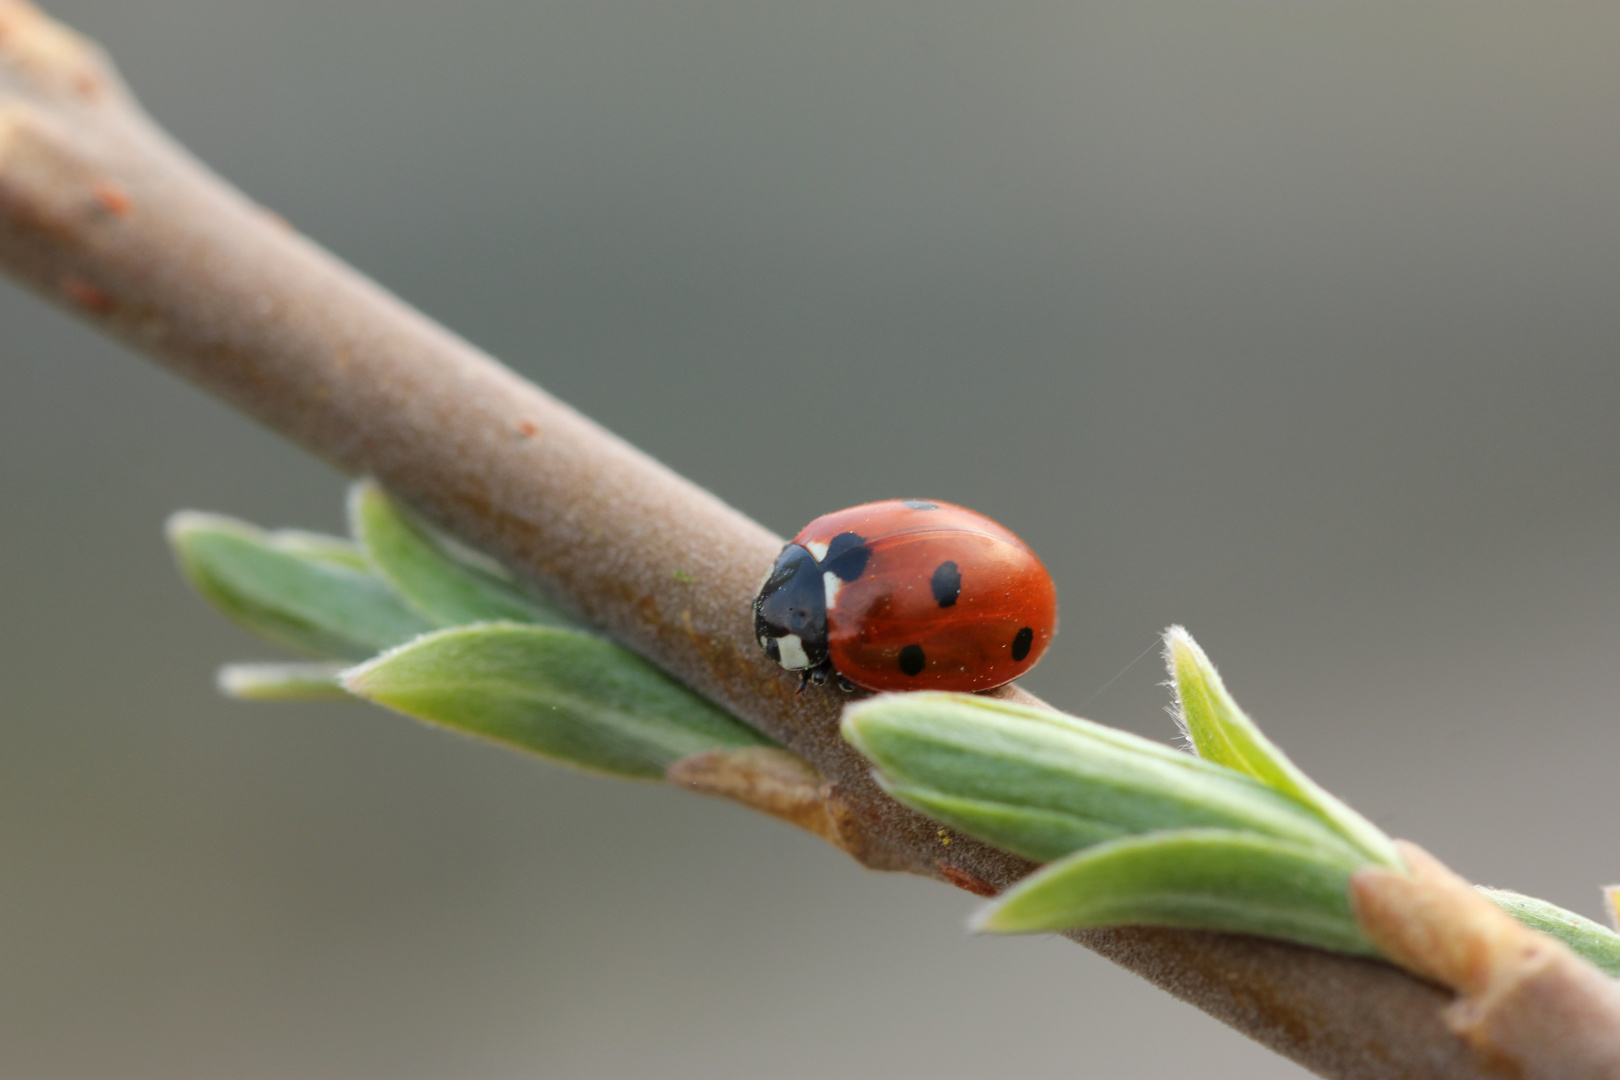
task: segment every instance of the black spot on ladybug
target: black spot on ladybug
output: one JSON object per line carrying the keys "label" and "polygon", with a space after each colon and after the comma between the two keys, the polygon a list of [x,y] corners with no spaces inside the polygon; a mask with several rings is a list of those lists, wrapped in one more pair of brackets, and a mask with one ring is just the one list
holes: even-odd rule
{"label": "black spot on ladybug", "polygon": [[1021,662],[1029,655],[1033,640],[1033,630],[1029,627],[1022,627],[1016,634],[1013,640],[1011,654],[1014,661]]}
{"label": "black spot on ladybug", "polygon": [[937,504],[923,500],[911,499],[902,500],[902,505],[912,510],[927,511],[937,510],[939,508]]}
{"label": "black spot on ladybug", "polygon": [[910,644],[901,649],[899,656],[899,666],[903,673],[909,676],[915,676],[923,670],[926,664],[926,656],[921,646],[916,644]]}
{"label": "black spot on ladybug", "polygon": [[864,538],[852,531],[836,534],[829,543],[823,563],[837,559],[852,550],[861,546],[864,542]]}
{"label": "black spot on ladybug", "polygon": [[864,546],[864,539],[853,531],[836,535],[829,544],[826,556],[821,563],[821,569],[825,572],[833,572],[841,581],[852,582],[859,578],[864,571],[871,554],[870,549]]}
{"label": "black spot on ladybug", "polygon": [[937,567],[931,579],[931,587],[933,595],[940,608],[952,607],[957,601],[961,588],[961,577],[957,564],[953,561],[945,561]]}

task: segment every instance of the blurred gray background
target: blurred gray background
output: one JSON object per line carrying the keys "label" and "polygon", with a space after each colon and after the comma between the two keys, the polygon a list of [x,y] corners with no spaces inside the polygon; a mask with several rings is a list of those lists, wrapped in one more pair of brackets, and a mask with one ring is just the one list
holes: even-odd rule
{"label": "blurred gray background", "polygon": [[[931,495],[985,510],[1029,539],[1058,578],[1063,632],[1029,685],[1056,703],[1146,735],[1172,736],[1155,657],[1137,659],[1167,622],[1188,624],[1259,721],[1321,782],[1471,876],[1598,914],[1598,884],[1620,878],[1611,814],[1620,717],[1613,689],[1619,633],[1620,9],[1612,5],[550,2],[539,0],[54,0],[49,9],[107,45],[152,112],[220,171],[359,267],[642,447],[784,534],[821,512],[876,497]],[[268,524],[340,529],[342,477],[5,283],[0,286],[0,1074],[10,1078],[329,1078],[1301,1076],[1299,1070],[1068,943],[968,938],[971,897],[924,881],[867,873],[819,842],[736,808],[663,789],[582,777],[362,708],[242,706],[214,695],[215,664],[272,655],[191,597],[169,564],[160,525],[176,507],[217,509]]]}

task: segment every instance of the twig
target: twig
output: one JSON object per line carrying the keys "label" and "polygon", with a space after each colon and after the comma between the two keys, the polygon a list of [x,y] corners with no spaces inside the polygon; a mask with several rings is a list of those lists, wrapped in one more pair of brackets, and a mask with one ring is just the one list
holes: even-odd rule
{"label": "twig", "polygon": [[[780,539],[557,401],[366,280],[207,171],[144,116],[98,51],[21,0],[0,0],[0,264],[23,282],[348,472],[371,474],[438,524],[493,556],[813,764],[825,779],[820,810],[803,805],[786,773],[775,787],[751,788],[719,763],[686,779],[807,821],[872,867],[927,874],[979,893],[994,890],[1029,872],[1030,863],[966,839],[942,847],[936,825],[888,800],[871,782],[866,764],[837,736],[842,694],[825,688],[795,696],[796,679],[763,659],[752,636],[749,600]],[[1074,934],[1076,940],[1317,1072],[1335,1078],[1484,1076],[1439,1015],[1451,996],[1392,967],[1266,941],[1207,933],[1128,929]]]}
{"label": "twig", "polygon": [[1478,1058],[1507,1074],[1549,1079],[1620,1076],[1620,984],[1576,956],[1560,942],[1515,921],[1415,844],[1399,843],[1409,875],[1371,866],[1359,872],[1352,881],[1352,897],[1362,926],[1383,951],[1403,967],[1455,989],[1460,997],[1443,1012],[1448,1026],[1472,1046]]}

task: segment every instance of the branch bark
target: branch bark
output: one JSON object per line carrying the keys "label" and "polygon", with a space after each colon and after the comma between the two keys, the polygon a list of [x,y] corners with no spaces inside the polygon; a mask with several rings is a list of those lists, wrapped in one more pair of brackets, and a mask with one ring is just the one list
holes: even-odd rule
{"label": "branch bark", "polygon": [[[346,471],[372,475],[434,522],[495,557],[665,669],[781,742],[826,777],[827,816],[818,827],[870,867],[916,872],[984,893],[1028,873],[1030,863],[965,839],[942,847],[936,825],[892,802],[873,785],[866,764],[837,735],[842,695],[826,688],[795,695],[797,679],[764,660],[752,637],[750,598],[782,541],[397,300],[221,181],[147,120],[98,49],[20,0],[0,0],[0,264],[19,280]],[[1320,1074],[1337,1078],[1487,1076],[1440,1016],[1451,994],[1391,967],[1279,943],[1210,933],[1124,928],[1071,935],[1074,939]]]}

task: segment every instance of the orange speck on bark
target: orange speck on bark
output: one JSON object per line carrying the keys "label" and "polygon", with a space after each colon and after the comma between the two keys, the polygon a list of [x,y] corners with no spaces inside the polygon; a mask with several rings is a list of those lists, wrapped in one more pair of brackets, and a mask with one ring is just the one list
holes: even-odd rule
{"label": "orange speck on bark", "polygon": [[92,193],[98,204],[107,212],[119,217],[128,216],[133,209],[133,205],[127,193],[115,183],[103,180],[95,184]]}
{"label": "orange speck on bark", "polygon": [[59,287],[63,295],[71,302],[85,309],[98,313],[104,313],[114,308],[114,302],[111,296],[99,287],[78,277],[69,275],[62,278]]}
{"label": "orange speck on bark", "polygon": [[987,897],[994,896],[998,891],[996,887],[967,871],[939,862],[937,868],[946,881],[955,886],[976,895]]}

